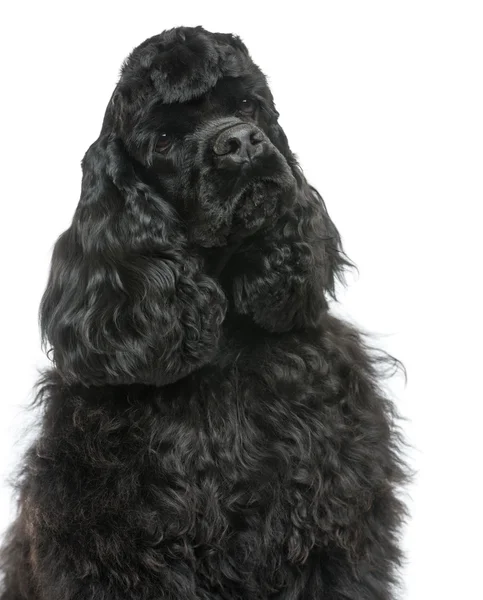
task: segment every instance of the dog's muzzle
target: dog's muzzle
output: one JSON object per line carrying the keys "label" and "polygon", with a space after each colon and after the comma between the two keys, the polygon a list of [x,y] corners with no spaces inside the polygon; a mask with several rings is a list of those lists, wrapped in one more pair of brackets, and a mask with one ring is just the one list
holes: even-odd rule
{"label": "dog's muzzle", "polygon": [[248,166],[259,160],[268,150],[268,141],[263,132],[255,126],[245,123],[239,123],[223,129],[214,140],[213,147],[213,151],[216,157],[218,168],[233,170]]}

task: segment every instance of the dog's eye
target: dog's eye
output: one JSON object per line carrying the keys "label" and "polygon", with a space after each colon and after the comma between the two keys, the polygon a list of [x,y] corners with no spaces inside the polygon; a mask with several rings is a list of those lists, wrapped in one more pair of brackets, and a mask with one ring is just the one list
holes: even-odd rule
{"label": "dog's eye", "polygon": [[173,137],[170,134],[166,133],[161,133],[158,138],[156,143],[155,150],[157,152],[162,153],[168,150],[170,146],[171,146],[173,141]]}
{"label": "dog's eye", "polygon": [[255,112],[257,105],[256,101],[250,98],[245,98],[240,101],[239,105],[239,109],[241,113],[248,114],[252,114]]}

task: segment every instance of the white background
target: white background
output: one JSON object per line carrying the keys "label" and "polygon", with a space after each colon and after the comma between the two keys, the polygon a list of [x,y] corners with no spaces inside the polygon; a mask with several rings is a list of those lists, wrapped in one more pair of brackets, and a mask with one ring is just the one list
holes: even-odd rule
{"label": "white background", "polygon": [[181,2],[26,2],[10,3],[1,16],[1,250],[1,300],[0,530],[12,519],[13,507],[6,479],[32,431],[32,416],[25,409],[38,368],[46,364],[39,347],[37,309],[46,280],[51,249],[56,237],[68,226],[79,196],[81,157],[97,134],[123,58],[147,37],[176,25],[201,25],[210,30],[238,33],[268,76],[285,131],[310,181],[320,190],[344,239],[346,250],[359,267],[359,275],[349,277],[350,287],[341,294],[341,310],[375,336],[378,343],[405,362],[409,376],[406,388],[400,379],[392,382],[392,392],[407,422],[403,424],[411,445],[411,465],[419,472],[410,493],[412,518],[403,537],[407,555],[404,598],[412,600],[476,598],[481,594],[482,529],[481,452],[482,383],[481,206],[483,199],[483,23],[481,2],[412,1],[254,2]]}

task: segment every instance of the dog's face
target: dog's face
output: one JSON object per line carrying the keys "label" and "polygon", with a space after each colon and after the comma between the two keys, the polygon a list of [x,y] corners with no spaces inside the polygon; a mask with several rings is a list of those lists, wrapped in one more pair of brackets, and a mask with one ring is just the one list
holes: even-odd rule
{"label": "dog's face", "polygon": [[224,246],[235,232],[254,230],[276,214],[293,196],[294,177],[290,163],[294,162],[284,134],[277,121],[278,114],[264,75],[252,61],[244,45],[236,37],[220,34],[210,34],[200,28],[180,28],[152,38],[133,52],[126,62],[108,114],[131,156],[163,198],[170,202],[186,223],[190,240],[203,247]]}

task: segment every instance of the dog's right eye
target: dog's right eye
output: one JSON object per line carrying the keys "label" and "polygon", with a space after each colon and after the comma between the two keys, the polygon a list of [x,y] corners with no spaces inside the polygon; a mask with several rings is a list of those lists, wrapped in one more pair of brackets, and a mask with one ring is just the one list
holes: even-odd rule
{"label": "dog's right eye", "polygon": [[247,97],[242,99],[239,103],[239,107],[238,108],[241,113],[247,115],[252,115],[256,112],[257,105],[256,101],[251,98]]}
{"label": "dog's right eye", "polygon": [[171,135],[167,133],[161,133],[158,138],[156,143],[155,150],[155,151],[159,153],[163,153],[167,151],[170,147],[172,145],[173,139],[172,135]]}

